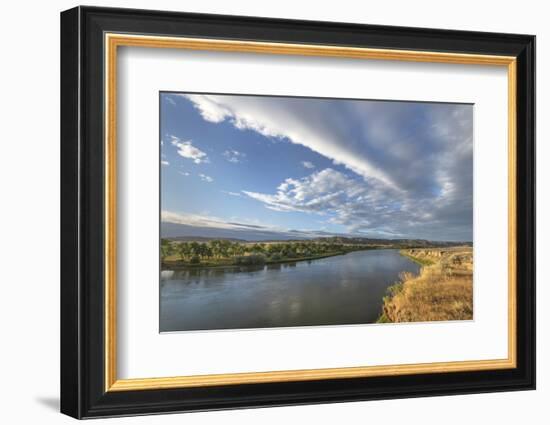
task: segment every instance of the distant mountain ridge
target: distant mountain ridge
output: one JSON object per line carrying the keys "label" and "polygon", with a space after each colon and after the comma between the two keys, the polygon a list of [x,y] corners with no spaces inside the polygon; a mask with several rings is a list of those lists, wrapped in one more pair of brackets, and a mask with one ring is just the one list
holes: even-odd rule
{"label": "distant mountain ridge", "polygon": [[474,244],[468,241],[434,241],[422,239],[408,239],[404,238],[400,239],[383,239],[375,238],[353,237],[347,237],[336,236],[332,237],[314,238],[321,242],[331,242],[347,244],[358,244],[402,246],[431,247],[444,247],[460,245],[471,246]]}

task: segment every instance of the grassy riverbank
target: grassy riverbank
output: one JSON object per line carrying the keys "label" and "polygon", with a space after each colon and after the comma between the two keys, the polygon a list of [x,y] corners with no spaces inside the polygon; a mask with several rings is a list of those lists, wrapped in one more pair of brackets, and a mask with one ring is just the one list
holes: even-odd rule
{"label": "grassy riverbank", "polygon": [[429,248],[400,250],[401,254],[423,266],[418,276],[411,273],[402,273],[400,281],[388,289],[388,293],[383,302],[383,312],[378,322],[383,323],[460,320],[471,320],[473,316],[473,253],[471,247],[453,247],[449,248]]}
{"label": "grassy riverbank", "polygon": [[429,266],[434,264],[434,261],[429,259],[425,258],[416,257],[407,253],[410,250],[401,250],[400,253],[403,256],[408,258],[412,261],[420,265],[421,266]]}

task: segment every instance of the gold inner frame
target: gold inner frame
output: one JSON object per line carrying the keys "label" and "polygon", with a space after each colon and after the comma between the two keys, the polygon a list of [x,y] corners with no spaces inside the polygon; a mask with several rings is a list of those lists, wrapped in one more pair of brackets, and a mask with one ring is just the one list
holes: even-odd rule
{"label": "gold inner frame", "polygon": [[[105,391],[122,391],[243,384],[380,376],[507,369],[516,367],[516,256],[517,249],[516,214],[516,57],[504,56],[347,47],[316,45],[169,37],[105,33],[105,141],[105,290]],[[505,66],[508,73],[508,357],[504,359],[354,367],[221,374],[123,379],[117,379],[116,268],[117,263],[116,192],[117,80],[117,50],[119,46],[239,52],[270,54],[315,56],[418,62]]]}

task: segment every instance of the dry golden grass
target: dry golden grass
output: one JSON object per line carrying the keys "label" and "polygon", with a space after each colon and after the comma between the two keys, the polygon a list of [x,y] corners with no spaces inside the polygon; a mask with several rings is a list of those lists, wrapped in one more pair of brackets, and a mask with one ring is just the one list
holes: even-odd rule
{"label": "dry golden grass", "polygon": [[400,282],[389,289],[388,296],[384,298],[383,315],[380,321],[395,322],[440,321],[457,320],[471,320],[473,316],[473,256],[471,247],[455,247],[442,249],[417,249],[405,250],[401,253],[424,264],[418,276],[408,273],[402,273]]}

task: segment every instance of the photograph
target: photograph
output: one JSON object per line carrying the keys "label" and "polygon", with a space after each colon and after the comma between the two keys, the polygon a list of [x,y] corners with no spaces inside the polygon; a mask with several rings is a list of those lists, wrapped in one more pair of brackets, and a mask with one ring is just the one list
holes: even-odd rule
{"label": "photograph", "polygon": [[[56,393],[61,414],[80,419],[201,412],[197,418],[228,416],[219,410],[255,409],[239,413],[239,421],[292,405],[291,414],[273,420],[297,422],[299,410],[336,409],[327,424],[346,416],[354,402],[369,402],[368,418],[387,422],[388,407],[408,398],[411,408],[391,410],[398,422],[426,423],[425,403],[417,398],[430,397],[440,419],[452,411],[458,424],[470,420],[471,411],[499,412],[504,422],[541,416],[536,406],[547,394],[536,389],[538,340],[536,206],[536,70],[537,32],[548,32],[542,14],[525,7],[499,11],[499,20],[491,19],[494,7],[473,15],[467,6],[434,17],[415,12],[419,7],[390,7],[386,16],[336,5],[327,13],[289,1],[287,8],[256,17],[257,10],[236,7],[169,10],[77,6],[61,11],[59,26],[35,12],[45,24],[40,40],[52,35],[51,50],[43,43],[29,55],[17,54],[16,71],[60,54],[60,67],[44,67],[43,99],[56,99],[49,91],[60,88],[58,118],[40,112],[31,119],[20,84],[13,84],[13,109],[23,111],[21,124],[5,146],[15,147],[7,187],[19,196],[10,210],[20,217],[27,210],[25,225],[58,232],[61,262],[39,255],[35,260],[59,272],[60,291],[36,284],[35,311],[47,306],[39,321],[14,322],[29,315],[10,311],[9,329],[21,340],[21,330],[48,324],[56,334],[40,329],[24,348],[31,353],[46,340],[58,343],[47,362],[25,362],[24,368],[45,365],[43,372],[30,370],[38,379],[37,404],[51,404]],[[21,157],[20,134],[29,124],[60,133],[60,149],[53,149],[39,137],[31,154]],[[58,186],[61,203],[50,210],[55,226],[30,216],[53,198],[38,186],[46,174],[34,171],[46,167]],[[29,258],[20,254],[29,240],[11,220],[3,220],[14,228],[17,243],[10,248],[22,265]],[[13,413],[28,412],[28,397],[21,397]],[[26,189],[17,188],[18,172],[30,181]],[[14,375],[14,395],[26,380]],[[17,284],[25,267],[12,267]],[[20,292],[5,297],[13,307]],[[26,233],[49,242],[38,230]],[[178,415],[165,415],[164,421],[180,421]],[[4,285],[19,290],[29,285]]]}
{"label": "photograph", "polygon": [[159,332],[165,332],[376,324],[473,320],[473,104],[409,101],[164,91],[159,93],[160,245]]}

